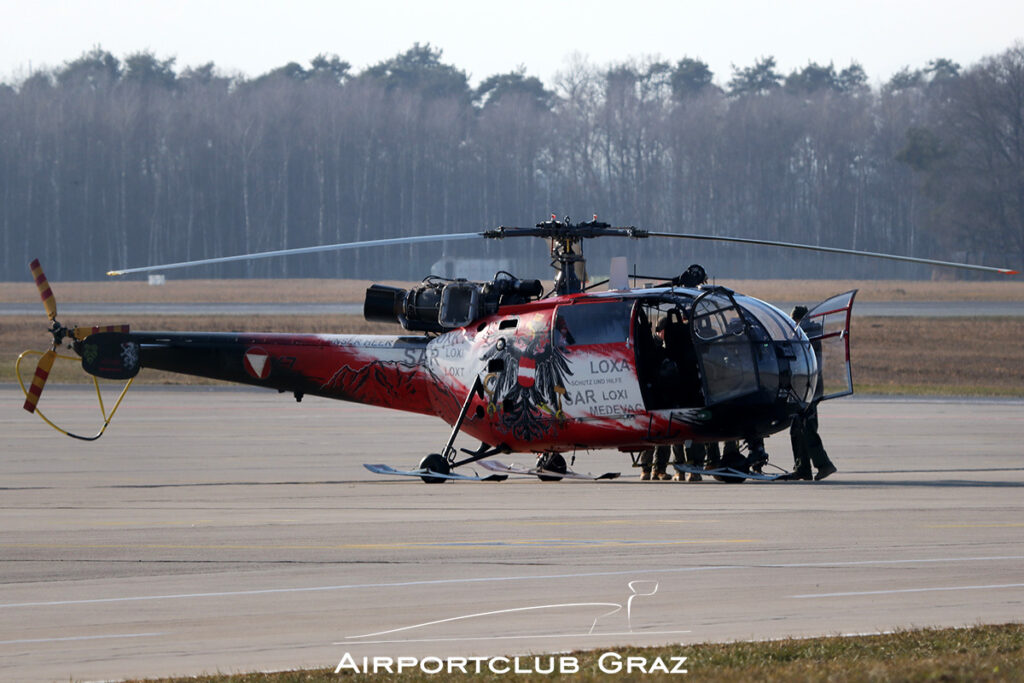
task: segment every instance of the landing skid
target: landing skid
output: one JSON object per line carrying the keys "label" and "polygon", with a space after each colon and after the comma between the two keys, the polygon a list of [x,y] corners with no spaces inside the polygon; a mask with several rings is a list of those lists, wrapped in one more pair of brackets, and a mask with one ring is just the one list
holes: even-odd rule
{"label": "landing skid", "polygon": [[774,474],[768,474],[746,471],[729,467],[721,467],[709,469],[704,469],[693,467],[686,465],[673,463],[673,467],[681,473],[690,473],[714,477],[720,480],[731,480],[735,481],[749,479],[761,481],[774,481],[788,473],[784,471]]}
{"label": "landing skid", "polygon": [[587,473],[579,473],[571,471],[562,472],[540,468],[527,468],[513,464],[507,465],[498,461],[488,460],[479,462],[481,466],[493,472],[502,473],[506,476],[510,474],[535,477],[547,477],[551,480],[564,479],[587,480],[591,481],[616,479],[621,475],[617,472],[609,472],[598,475]]}
{"label": "landing skid", "polygon": [[377,474],[402,476],[462,481],[478,481],[497,482],[506,480],[509,475],[494,474],[483,477],[472,475],[467,475],[451,473],[443,473],[424,468],[420,468],[413,470],[398,470],[384,464],[363,464],[366,469]]}

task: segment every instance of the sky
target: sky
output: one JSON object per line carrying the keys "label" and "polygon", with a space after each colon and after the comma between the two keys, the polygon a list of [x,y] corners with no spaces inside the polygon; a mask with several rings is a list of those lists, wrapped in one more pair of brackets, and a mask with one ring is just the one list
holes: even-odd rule
{"label": "sky", "polygon": [[583,60],[597,67],[654,57],[674,63],[685,56],[708,62],[718,84],[728,83],[734,67],[752,66],[759,58],[773,56],[783,75],[813,62],[844,68],[855,60],[863,66],[872,85],[880,85],[903,67],[920,68],[940,56],[968,66],[1024,40],[1024,3],[1019,0],[535,0],[285,0],[0,0],[0,82],[18,83],[36,69],[58,67],[98,45],[120,58],[146,49],[161,59],[176,57],[176,70],[213,61],[223,73],[254,77],[292,61],[305,65],[318,54],[337,54],[357,71],[399,54],[417,42],[443,49],[443,61],[466,71],[472,83],[522,67],[550,87],[573,60]]}

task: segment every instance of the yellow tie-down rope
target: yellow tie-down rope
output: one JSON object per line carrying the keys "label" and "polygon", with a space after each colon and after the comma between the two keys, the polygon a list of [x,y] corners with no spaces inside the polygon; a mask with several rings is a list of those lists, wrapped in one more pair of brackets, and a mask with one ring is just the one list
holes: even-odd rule
{"label": "yellow tie-down rope", "polygon": [[[91,376],[94,384],[103,421],[103,425],[94,436],[84,436],[72,433],[60,427],[48,418],[37,407],[34,412],[50,426],[56,430],[72,438],[87,441],[94,441],[102,436],[115,414],[133,381],[134,377],[128,379],[109,415],[106,412],[98,380],[95,376]],[[27,400],[29,396],[29,392],[22,377],[20,366],[23,359],[28,356],[43,356],[44,352],[29,350],[20,354],[16,362],[16,373],[19,384]],[[54,357],[58,359],[80,362],[80,358],[73,356],[58,354]]]}

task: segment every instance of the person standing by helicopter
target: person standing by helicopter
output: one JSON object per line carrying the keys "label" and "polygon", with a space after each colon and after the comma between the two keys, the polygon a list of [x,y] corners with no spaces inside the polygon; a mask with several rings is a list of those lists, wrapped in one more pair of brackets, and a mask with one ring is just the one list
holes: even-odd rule
{"label": "person standing by helicopter", "polygon": [[670,454],[673,447],[668,445],[663,445],[651,448],[645,450],[641,453],[640,460],[642,471],[641,480],[646,481],[650,480],[654,481],[671,479],[671,475],[666,472]]}
{"label": "person standing by helicopter", "polygon": [[[719,446],[717,442],[700,443],[696,442],[688,442],[684,444],[673,445],[673,463],[686,465],[692,468],[702,470],[708,467],[717,467],[721,457]],[[674,481],[700,482],[703,478],[699,472],[687,472],[684,476],[683,472],[677,471],[673,477]]]}
{"label": "person standing by helicopter", "polygon": [[[813,398],[807,410],[793,418],[790,432],[791,442],[794,458],[794,472],[781,476],[780,480],[812,480],[812,466],[818,470],[813,479],[819,481],[838,471],[828,456],[818,432],[817,404],[823,392],[823,382],[820,374]],[[804,306],[795,306],[790,317],[799,324],[809,310]],[[812,344],[820,365],[821,353],[820,343],[814,342]],[[810,337],[816,333],[812,326],[804,326]]]}

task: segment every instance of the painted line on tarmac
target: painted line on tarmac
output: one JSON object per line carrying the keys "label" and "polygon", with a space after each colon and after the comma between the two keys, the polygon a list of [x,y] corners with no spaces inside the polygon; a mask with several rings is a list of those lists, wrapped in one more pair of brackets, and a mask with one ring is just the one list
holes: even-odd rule
{"label": "painted line on tarmac", "polygon": [[139,638],[160,636],[165,634],[162,632],[148,633],[116,634],[85,636],[56,637],[50,638],[23,639],[0,641],[0,645],[28,644],[45,643],[62,642],[85,641],[107,639]]}
{"label": "painted line on tarmac", "polygon": [[614,637],[621,637],[681,635],[692,633],[692,630],[670,630],[666,631],[634,631],[622,632],[562,633],[486,636],[425,638],[411,639],[379,640],[368,641],[364,640],[350,640],[334,642],[335,646],[348,645],[427,643],[444,642],[483,641],[518,640],[545,638]]}
{"label": "painted line on tarmac", "polygon": [[590,602],[588,603],[562,603],[509,608],[456,616],[380,631],[357,635],[348,636],[347,640],[356,640],[371,637],[389,635],[395,633],[448,623],[498,615],[539,611],[552,609],[586,607],[612,607],[617,608],[610,613],[600,616],[609,616],[622,610],[622,603],[598,602]]}
{"label": "painted line on tarmac", "polygon": [[168,544],[65,544],[9,543],[0,544],[0,548],[17,549],[47,549],[58,550],[81,549],[146,550],[220,550],[225,551],[280,550],[396,550],[444,548],[490,549],[496,547],[523,548],[593,548],[678,546],[682,545],[755,543],[758,539],[701,539],[650,541],[623,539],[597,539],[585,540],[557,539],[530,539],[506,541],[493,540],[465,541],[407,542],[372,544],[307,545]]}
{"label": "painted line on tarmac", "polygon": [[646,526],[653,524],[675,525],[680,524],[697,524],[718,523],[722,520],[714,519],[673,519],[651,520],[640,518],[633,519],[621,519],[598,521],[530,521],[508,520],[486,520],[495,523],[510,525],[533,526],[570,526],[574,527],[589,526],[634,525],[639,524]]}
{"label": "painted line on tarmac", "polygon": [[978,585],[961,586],[882,590],[872,591],[846,592],[796,595],[786,596],[790,598],[800,599],[817,598],[846,597],[902,594],[932,592],[940,592],[970,590],[1002,589],[1007,588],[1024,588],[1024,583],[1010,584]]}
{"label": "painted line on tarmac", "polygon": [[264,595],[388,588],[419,587],[424,586],[570,579],[661,574],[677,574],[744,570],[822,568],[861,566],[880,566],[968,562],[1014,561],[1024,560],[1024,555],[954,558],[932,558],[772,564],[728,565],[712,565],[696,567],[645,569],[539,575],[460,578],[320,586],[177,594],[171,594],[13,603],[0,603],[0,608],[15,608],[167,600],[230,597],[250,595]]}
{"label": "painted line on tarmac", "polygon": [[978,523],[976,524],[951,524],[925,525],[924,528],[946,529],[957,528],[1007,528],[1024,527],[1024,523]]}

